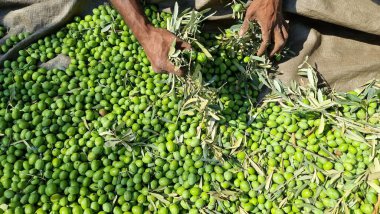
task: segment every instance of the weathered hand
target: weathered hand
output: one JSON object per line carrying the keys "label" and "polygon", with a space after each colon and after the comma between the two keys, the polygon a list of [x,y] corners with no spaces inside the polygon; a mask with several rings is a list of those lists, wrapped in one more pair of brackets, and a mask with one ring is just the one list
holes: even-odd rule
{"label": "weathered hand", "polygon": [[258,50],[257,55],[261,56],[265,51],[273,39],[274,45],[273,49],[270,54],[271,57],[276,53],[280,51],[284,46],[288,37],[287,24],[283,17],[282,12],[282,0],[253,0],[253,1],[248,8],[247,12],[246,12],[244,21],[239,33],[240,36],[244,35],[248,30],[250,21],[257,21],[261,28],[262,36],[262,42]]}
{"label": "weathered hand", "polygon": [[191,47],[189,44],[181,40],[167,30],[160,29],[153,27],[145,16],[140,6],[140,0],[110,0],[113,5],[117,9],[140,43],[143,47],[148,58],[151,63],[153,70],[158,73],[162,73],[167,72],[183,76],[185,73],[182,69],[178,69],[169,61],[168,54],[173,41],[176,41],[176,48],[185,49],[190,49]]}
{"label": "weathered hand", "polygon": [[154,71],[158,73],[173,73],[182,77],[185,73],[181,68],[177,68],[169,61],[168,55],[170,48],[174,40],[176,41],[176,48],[183,49],[191,49],[191,45],[185,42],[166,30],[152,27],[150,27],[148,31],[148,35],[144,37],[140,41],[151,64]]}

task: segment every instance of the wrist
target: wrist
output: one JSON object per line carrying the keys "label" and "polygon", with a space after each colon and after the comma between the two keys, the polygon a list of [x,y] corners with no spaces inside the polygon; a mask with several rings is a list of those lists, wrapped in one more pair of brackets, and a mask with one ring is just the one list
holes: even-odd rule
{"label": "wrist", "polygon": [[130,28],[133,33],[140,43],[145,43],[149,37],[149,36],[154,28],[149,22],[147,18],[146,18],[142,9],[140,6],[139,0],[110,0],[111,2],[114,6],[119,12],[125,22]]}
{"label": "wrist", "polygon": [[154,26],[149,23],[145,23],[141,25],[135,30],[133,28],[132,30],[140,44],[144,47],[147,42],[147,41],[151,39],[151,36],[152,32],[155,28]]}

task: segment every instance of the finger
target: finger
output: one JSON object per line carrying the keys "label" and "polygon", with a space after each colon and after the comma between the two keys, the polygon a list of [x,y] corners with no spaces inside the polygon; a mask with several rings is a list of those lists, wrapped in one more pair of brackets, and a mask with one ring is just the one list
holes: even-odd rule
{"label": "finger", "polygon": [[275,54],[279,52],[283,47],[285,43],[282,32],[281,33],[281,28],[277,26],[274,31],[273,33],[274,35],[274,43],[275,41],[274,47],[270,54],[270,58],[271,57]]}
{"label": "finger", "polygon": [[178,38],[177,37],[177,42],[176,44],[177,48],[181,49],[182,50],[191,50],[192,48],[190,44]]}
{"label": "finger", "polygon": [[281,29],[283,37],[285,42],[287,41],[289,35],[288,34],[288,29],[287,24],[284,20],[284,25],[282,25]]}
{"label": "finger", "polygon": [[250,21],[254,19],[254,14],[256,10],[256,8],[255,4],[251,3],[245,15],[244,21],[242,25],[240,30],[239,31],[239,35],[240,37],[244,35],[249,29],[249,27]]}
{"label": "finger", "polygon": [[165,67],[164,65],[164,70],[169,73],[172,73],[179,76],[184,76],[185,73],[183,69],[182,71],[182,69],[175,66],[168,60],[166,63]]}
{"label": "finger", "polygon": [[248,31],[250,22],[249,17],[246,16],[242,25],[239,31],[239,36],[241,37]]}
{"label": "finger", "polygon": [[262,35],[262,42],[259,49],[258,48],[257,55],[259,56],[263,55],[263,54],[267,48],[270,42],[271,38],[271,32],[269,28],[268,27],[264,27],[259,23],[261,27]]}
{"label": "finger", "polygon": [[152,66],[152,68],[155,73],[160,73],[158,74],[162,73],[166,73],[166,72],[158,67],[154,66]]}

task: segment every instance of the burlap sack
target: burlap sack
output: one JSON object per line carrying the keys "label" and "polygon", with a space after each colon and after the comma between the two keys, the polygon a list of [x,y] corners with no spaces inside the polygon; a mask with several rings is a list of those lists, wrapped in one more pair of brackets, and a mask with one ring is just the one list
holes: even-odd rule
{"label": "burlap sack", "polygon": [[295,54],[295,56],[280,63],[278,70],[282,73],[276,77],[288,84],[292,80],[299,80],[300,78],[296,69],[304,60],[306,56],[309,56],[308,62],[316,69],[327,82],[331,88],[340,91],[348,91],[359,87],[372,79],[380,79],[380,37],[375,35],[349,29],[326,23],[315,23],[315,21],[296,16],[290,19],[299,21],[290,22],[290,28],[288,46]]}
{"label": "burlap sack", "polygon": [[6,36],[0,39],[0,44],[3,44],[8,37],[23,32],[28,32],[32,34],[29,37],[18,43],[5,54],[0,56],[0,64],[6,59],[15,57],[20,49],[24,48],[41,38],[51,33],[53,33],[71,20],[74,16],[87,14],[95,7],[104,2],[105,1],[77,0],[0,0],[0,24],[6,26],[9,30],[6,35]]}
{"label": "burlap sack", "polygon": [[294,79],[299,79],[296,70],[297,66],[301,64],[306,56],[310,56],[308,62],[321,74],[331,87],[339,91],[345,91],[354,89],[373,79],[380,79],[380,1],[376,0],[305,0],[284,0],[283,8],[287,13],[296,14],[289,17],[290,23],[289,41],[287,45],[297,56],[286,60],[279,65],[279,71],[283,73],[278,78],[287,83]]}
{"label": "burlap sack", "polygon": [[[293,0],[284,0],[284,13],[295,14],[289,16],[290,24],[290,35],[288,46],[295,56],[279,64],[279,71],[283,73],[277,77],[286,82],[293,79],[298,79],[297,66],[309,55],[309,61],[320,73],[330,86],[340,91],[344,91],[353,89],[372,79],[380,79],[380,48],[379,44],[380,38],[380,8],[378,0]],[[25,47],[40,38],[57,30],[75,15],[83,15],[105,1],[77,0],[0,0],[0,23],[11,29],[8,35],[25,31],[32,32],[31,36],[19,43],[6,54],[0,57],[0,63],[7,58],[14,57],[20,49]],[[190,7],[201,10],[210,7],[217,11],[211,20],[225,20],[231,18],[231,11],[227,0],[179,0],[180,8]],[[175,5],[173,0],[151,0],[147,2],[158,3],[161,9],[167,9]],[[0,43],[5,42],[3,38]]]}

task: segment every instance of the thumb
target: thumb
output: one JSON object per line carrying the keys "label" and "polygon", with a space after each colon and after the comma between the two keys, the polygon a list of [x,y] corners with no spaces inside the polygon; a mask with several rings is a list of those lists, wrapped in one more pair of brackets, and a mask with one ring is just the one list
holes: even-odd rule
{"label": "thumb", "polygon": [[168,72],[168,73],[172,73],[179,76],[184,76],[185,74],[184,70],[180,68],[175,66],[168,60],[166,63],[165,68],[164,70]]}
{"label": "thumb", "polygon": [[164,73],[164,71],[158,67],[154,65],[152,65],[152,68],[155,73]]}
{"label": "thumb", "polygon": [[177,48],[181,49],[182,50],[191,50],[192,48],[190,44],[180,39],[177,39]]}
{"label": "thumb", "polygon": [[245,18],[243,23],[241,27],[239,32],[239,36],[241,37],[247,32],[249,28],[249,24],[250,22],[248,18]]}

